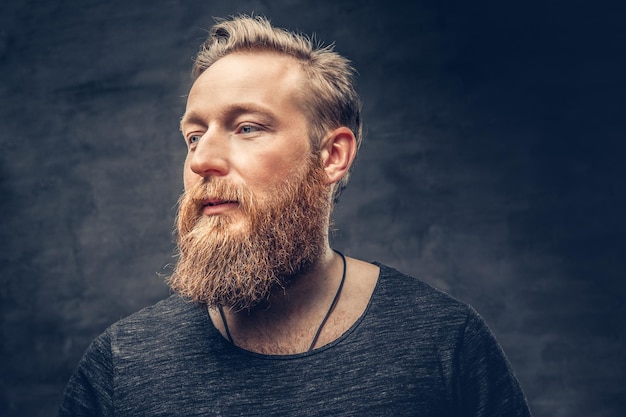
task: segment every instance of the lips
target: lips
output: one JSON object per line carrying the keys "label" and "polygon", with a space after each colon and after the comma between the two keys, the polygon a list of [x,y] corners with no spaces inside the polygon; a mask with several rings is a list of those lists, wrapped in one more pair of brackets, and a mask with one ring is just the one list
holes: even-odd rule
{"label": "lips", "polygon": [[237,202],[232,200],[230,200],[210,199],[212,200],[206,200],[201,203],[205,207],[209,206],[210,207],[222,205],[227,204],[237,204]]}
{"label": "lips", "polygon": [[202,214],[207,216],[220,215],[222,214],[238,208],[240,206],[236,200],[210,199],[206,199],[201,202],[202,206],[201,210]]}

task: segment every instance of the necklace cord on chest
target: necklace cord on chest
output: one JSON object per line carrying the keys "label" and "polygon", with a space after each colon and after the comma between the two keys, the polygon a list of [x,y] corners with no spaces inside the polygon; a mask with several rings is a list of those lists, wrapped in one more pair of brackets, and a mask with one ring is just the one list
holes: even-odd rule
{"label": "necklace cord on chest", "polygon": [[225,316],[223,311],[223,307],[220,305],[218,308],[219,313],[224,326],[224,328],[227,338],[230,343],[234,344],[233,339],[230,333]]}
{"label": "necklace cord on chest", "polygon": [[337,303],[342,290],[343,285],[345,281],[346,273],[346,261],[345,257],[340,251],[333,250],[341,256],[343,263],[343,268],[342,277],[338,288],[330,307],[321,323],[316,332],[308,351],[312,351],[316,343],[323,328],[335,307]]}
{"label": "necklace cord on chest", "polygon": [[[345,281],[346,275],[347,263],[344,255],[340,251],[333,249],[335,252],[341,256],[343,263],[343,268],[342,277],[339,286],[331,304],[329,309],[326,314],[317,330],[308,350],[309,352],[312,351],[320,335],[323,328],[333,311],[337,303],[341,293]],[[234,344],[234,342],[230,332],[228,326],[224,312],[222,306],[219,306],[218,309],[224,328],[227,338],[230,343]]]}

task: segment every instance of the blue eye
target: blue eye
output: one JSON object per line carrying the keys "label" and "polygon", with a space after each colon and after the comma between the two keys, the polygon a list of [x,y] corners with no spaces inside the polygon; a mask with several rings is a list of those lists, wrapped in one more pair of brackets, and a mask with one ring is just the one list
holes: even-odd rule
{"label": "blue eye", "polygon": [[242,127],[241,125],[240,131],[241,133],[246,134],[257,132],[260,129],[256,126],[252,125],[243,125]]}
{"label": "blue eye", "polygon": [[188,138],[188,140],[189,144],[193,144],[198,142],[200,140],[201,136],[199,135],[193,135]]}

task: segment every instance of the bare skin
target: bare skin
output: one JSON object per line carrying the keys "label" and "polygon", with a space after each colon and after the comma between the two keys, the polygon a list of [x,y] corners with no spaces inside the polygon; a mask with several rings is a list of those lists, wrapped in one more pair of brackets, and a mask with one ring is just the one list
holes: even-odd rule
{"label": "bare skin", "polygon": [[[278,291],[273,295],[270,308],[263,307],[249,312],[245,311],[238,312],[224,311],[234,343],[241,348],[259,353],[278,355],[302,353],[308,350],[316,332],[331,305],[339,286],[343,269],[341,257],[329,249],[330,253],[324,260],[324,264],[311,274],[302,277],[292,286],[285,291]],[[345,283],[336,306],[322,330],[314,348],[321,347],[334,341],[349,329],[365,311],[377,282],[379,270],[375,265],[352,258],[346,258],[347,263]],[[211,308],[210,316],[217,329],[226,337],[224,326],[218,311]]]}

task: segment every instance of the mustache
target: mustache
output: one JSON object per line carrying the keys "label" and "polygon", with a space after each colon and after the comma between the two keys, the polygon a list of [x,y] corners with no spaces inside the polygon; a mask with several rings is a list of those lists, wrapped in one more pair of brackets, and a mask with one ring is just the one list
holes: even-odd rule
{"label": "mustache", "polygon": [[179,205],[189,204],[200,211],[203,206],[217,202],[236,202],[242,211],[249,213],[255,203],[253,194],[244,184],[236,184],[224,179],[212,177],[199,182],[193,185],[190,190],[185,190],[179,202]]}
{"label": "mustache", "polygon": [[244,184],[236,184],[224,179],[212,177],[198,182],[185,190],[178,201],[178,212],[176,218],[176,228],[174,232],[179,238],[186,235],[191,232],[197,223],[202,217],[202,211],[205,205],[209,202],[236,202],[240,211],[249,218],[252,218],[255,211],[258,211],[257,204],[251,191]]}

